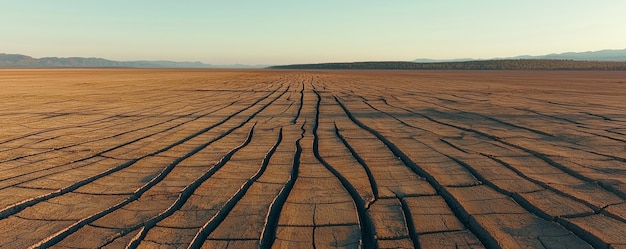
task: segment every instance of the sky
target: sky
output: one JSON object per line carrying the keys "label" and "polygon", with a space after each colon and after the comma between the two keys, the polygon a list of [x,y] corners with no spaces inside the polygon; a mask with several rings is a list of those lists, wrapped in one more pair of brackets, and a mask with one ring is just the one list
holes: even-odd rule
{"label": "sky", "polygon": [[442,59],[465,58],[482,59],[523,55],[539,55],[564,52],[576,52],[626,48],[626,14],[626,1],[622,0],[474,0],[392,0],[384,1],[324,0],[308,1],[286,0],[227,1],[199,0],[174,1],[152,0],[0,0],[0,53],[16,53],[36,57],[99,57],[114,60],[157,60],[200,61],[211,64],[260,64],[267,65],[305,63],[363,61],[407,61],[419,58]]}

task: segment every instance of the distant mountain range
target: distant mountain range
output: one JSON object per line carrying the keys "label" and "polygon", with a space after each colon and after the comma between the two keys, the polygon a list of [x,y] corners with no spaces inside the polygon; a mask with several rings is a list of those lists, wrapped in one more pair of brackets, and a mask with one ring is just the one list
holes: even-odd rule
{"label": "distant mountain range", "polygon": [[195,62],[182,62],[161,60],[159,61],[116,61],[99,58],[69,57],[65,58],[61,57],[43,57],[39,59],[24,55],[16,54],[10,54],[0,53],[0,68],[262,68],[268,65],[243,65],[239,64],[231,65],[212,65],[197,61]]}
{"label": "distant mountain range", "polygon": [[278,66],[269,67],[275,69],[333,69],[356,70],[591,70],[614,71],[626,71],[626,62],[618,61],[587,61],[565,60],[527,59],[503,59],[499,60],[486,60],[466,61],[444,62],[432,62],[424,63],[400,61],[392,61],[336,63],[302,64]]}
{"label": "distant mountain range", "polygon": [[626,49],[621,50],[606,50],[583,52],[572,52],[534,56],[524,55],[520,56],[503,58],[481,59],[463,58],[446,60],[424,59],[418,59],[411,61],[382,61],[335,63],[302,64],[273,66],[268,68],[277,69],[363,69],[375,70],[379,69],[384,70],[595,70],[618,71],[626,71]]}
{"label": "distant mountain range", "polygon": [[500,58],[482,59],[464,58],[445,60],[423,59],[416,59],[411,62],[426,63],[453,62],[473,61],[496,60],[504,60],[527,59],[556,60],[565,60],[588,61],[617,61],[622,62],[626,61],[626,49],[618,50],[614,50],[608,49],[606,50],[579,52],[554,53],[552,54],[535,56],[525,55],[510,57]]}
{"label": "distant mountain range", "polygon": [[[307,68],[326,67],[335,67],[341,65],[340,67],[375,67],[386,65],[382,68],[387,68],[393,63],[393,68],[415,69],[438,68],[443,66],[413,65],[407,63],[429,64],[430,63],[454,63],[473,62],[462,64],[446,64],[446,67],[462,68],[467,67],[475,68],[479,64],[481,68],[488,64],[487,68],[500,67],[505,64],[508,65],[520,65],[520,63],[509,62],[505,63],[499,63],[496,61],[527,60],[544,60],[544,62],[529,62],[535,67],[544,67],[537,64],[545,65],[549,64],[552,69],[557,63],[546,63],[545,60],[597,61],[598,62],[626,62],[626,49],[620,50],[606,50],[582,52],[576,52],[558,53],[536,56],[525,55],[503,58],[481,59],[464,58],[444,60],[426,59],[417,59],[410,62],[379,62],[372,64],[371,62],[337,63],[305,64]],[[82,57],[50,57],[34,58],[29,56],[18,54],[10,54],[0,53],[0,68],[262,68],[269,65],[244,65],[240,64],[230,65],[212,65],[197,61],[196,62],[158,61],[117,61],[92,57],[88,58]],[[606,68],[606,67],[615,68],[617,65],[604,63],[601,67]],[[599,65],[590,66],[588,62],[584,67],[589,67],[594,68]],[[288,66],[274,66],[270,68],[285,68]],[[580,69],[582,64],[578,63],[575,68]],[[290,67],[301,67],[304,65],[290,65]],[[570,62],[567,67],[573,66]],[[490,63],[478,63],[488,61]]]}

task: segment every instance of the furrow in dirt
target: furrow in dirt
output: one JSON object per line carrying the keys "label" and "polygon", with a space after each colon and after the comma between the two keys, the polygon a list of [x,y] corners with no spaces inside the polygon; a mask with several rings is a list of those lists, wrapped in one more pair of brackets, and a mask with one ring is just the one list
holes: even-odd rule
{"label": "furrow in dirt", "polygon": [[[27,207],[35,204],[75,190],[82,186],[83,186],[103,177],[126,168],[127,168],[138,161],[149,156],[153,156],[168,150],[212,129],[226,122],[233,117],[257,104],[271,95],[266,95],[249,106],[231,115],[219,122],[201,130],[178,141],[141,158],[135,159],[94,176],[88,178],[54,192],[40,196],[11,205],[1,210],[0,211],[0,220],[18,212]],[[128,142],[123,145],[117,146],[116,148],[122,147],[126,144],[132,143]],[[251,116],[246,122],[250,120]],[[286,89],[283,94],[287,91]],[[269,103],[265,105],[266,107]],[[137,139],[136,141],[141,139]]]}
{"label": "furrow in dirt", "polygon": [[[67,163],[59,165],[58,166],[64,166],[70,163],[96,157],[128,145],[156,135],[162,133],[169,131],[196,120],[199,118],[205,117],[210,114],[228,107],[232,105],[234,102],[229,105],[216,109],[217,110],[208,109],[209,112],[202,115],[196,118],[190,118],[190,120],[183,121],[180,123],[170,127],[166,127],[166,129],[157,131],[137,138],[131,138],[130,141],[119,144],[114,145],[114,146],[100,151],[90,155],[87,157],[75,159]],[[131,131],[142,131],[146,129],[150,130],[150,128],[175,120],[179,119],[182,117],[175,118],[159,123],[147,126],[144,126],[137,129]],[[126,137],[120,137],[130,132],[123,132],[112,136],[111,138],[115,138],[117,140],[126,140]],[[46,170],[51,169],[57,167],[57,166],[49,166],[41,170]],[[203,110],[201,111],[205,112],[208,110]],[[90,143],[93,141],[89,141],[86,143]],[[101,140],[99,143],[103,143]]]}
{"label": "furrow in dirt", "polygon": [[[295,105],[290,105],[287,109],[282,111],[280,115],[275,115],[270,119],[259,123],[282,131],[282,142],[276,149],[272,157],[268,162],[267,170],[250,187],[246,193],[231,210],[220,224],[208,236],[203,246],[210,248],[224,246],[224,241],[242,241],[235,243],[230,243],[229,246],[234,248],[241,247],[259,247],[261,238],[272,201],[277,197],[284,186],[288,182],[293,163],[293,156],[296,150],[295,142],[300,135],[301,130],[299,125],[284,125],[290,123],[299,107]],[[162,227],[163,233],[154,233],[153,240],[166,242],[171,241],[180,241],[184,247],[189,243],[185,240],[177,239],[181,234],[172,228]],[[274,113],[282,107],[279,103],[269,107],[267,113]],[[289,96],[285,101],[292,102]],[[159,226],[168,224],[157,224]]]}
{"label": "furrow in dirt", "polygon": [[[595,180],[588,177],[559,163],[557,163],[548,156],[544,154],[522,146],[514,144],[503,139],[499,137],[480,131],[470,128],[468,128],[438,120],[421,113],[417,113],[406,109],[403,110],[410,112],[414,114],[422,117],[428,120],[441,125],[447,126],[478,135],[514,148],[518,149],[527,153],[537,158],[551,166],[577,179],[587,182],[595,182]],[[626,199],[625,193],[613,188],[609,188],[599,185],[602,189],[621,197],[622,199]],[[401,107],[395,107],[397,108],[404,109]]]}
{"label": "furrow in dirt", "polygon": [[253,183],[259,179],[267,169],[268,164],[270,160],[277,148],[280,144],[282,140],[282,129],[279,130],[278,138],[276,142],[267,153],[263,161],[261,166],[255,175],[247,181],[245,183],[235,194],[232,198],[228,200],[215,216],[210,219],[200,230],[196,235],[188,247],[192,248],[196,248],[201,247],[204,242],[207,238],[221,223],[235,206],[239,200],[241,200]]}
{"label": "furrow in dirt", "polygon": [[[100,217],[108,213],[113,210],[105,210],[105,211],[98,213],[87,218],[83,219],[83,221],[92,220],[96,218]],[[70,227],[69,226],[69,230],[74,230],[77,228],[84,226],[87,223],[83,222],[79,222]],[[158,181],[153,181],[148,183],[149,186],[144,185],[143,187],[138,190],[142,190],[140,192],[144,192],[151,187],[150,183],[155,183]],[[59,237],[64,237],[68,235],[69,234],[66,230],[66,232],[61,231],[59,235],[61,236]],[[169,171],[176,163],[169,165],[172,167],[166,168],[165,173],[168,173]],[[124,205],[119,206],[115,206],[114,210],[115,209],[117,209],[129,203],[131,203],[125,200]],[[244,124],[251,119],[255,115],[249,116],[248,119],[240,125],[240,126]],[[225,136],[230,132],[225,132],[227,133],[222,134],[222,137]],[[137,197],[141,195],[141,193],[138,194],[140,195],[135,194],[134,197]],[[160,174],[159,177],[163,176],[163,178],[165,174]],[[54,241],[58,241],[58,239],[53,239]],[[219,135],[216,140],[220,138],[221,138]],[[265,107],[270,104],[269,103],[265,105]],[[256,113],[260,112],[260,110],[256,112]],[[159,180],[161,179],[156,179]]]}
{"label": "furrow in dirt", "polygon": [[[91,125],[96,125],[104,123],[107,126],[96,128],[99,129],[105,129],[125,124],[136,120],[125,121],[121,123],[118,123],[106,124],[111,122],[111,121],[120,120],[122,116],[132,115],[144,113],[155,110],[159,110],[164,106],[170,105],[173,103],[165,103],[163,104],[149,107],[142,110],[134,110],[120,113],[98,119],[72,125],[68,125],[57,127],[41,130],[34,132],[29,133],[16,137],[4,140],[0,142],[0,145],[8,143],[33,136],[36,136],[50,132],[61,130],[74,128],[79,127],[87,127]],[[179,101],[175,101],[174,103],[181,102]]]}
{"label": "furrow in dirt", "polygon": [[[422,170],[410,160],[408,156],[405,154],[385,137],[376,131],[362,123],[354,117],[347,107],[335,96],[335,99],[345,112],[348,117],[357,125],[363,129],[371,133],[384,143],[394,154],[402,160],[405,165],[413,170],[417,174],[425,178],[431,185],[435,187],[440,195],[445,199],[449,206],[458,206],[454,197],[447,192],[444,187],[437,182],[435,178]],[[471,230],[481,241],[485,245],[491,248],[500,248],[499,244],[490,234],[485,231],[485,229],[478,224],[473,224],[470,222],[465,222],[465,226]],[[469,217],[469,213],[462,209],[454,208],[455,214],[459,218],[465,217]]]}
{"label": "furrow in dirt", "polygon": [[[593,205],[588,201],[584,201],[582,202],[588,204],[586,205],[590,205],[594,208],[593,209],[597,210],[602,206],[607,205],[605,204],[593,204]],[[479,149],[478,153],[487,153],[485,152],[490,150],[484,146],[481,147],[486,149]],[[507,142],[500,139],[496,142],[500,142],[504,143],[504,146],[512,145],[513,144]],[[529,151],[528,149],[524,150],[519,149],[523,152],[530,152],[532,156],[533,155],[534,151]],[[620,195],[620,191],[610,191],[614,194]],[[456,148],[457,146],[453,146],[453,144],[449,142],[446,143]],[[523,173],[516,169],[514,170],[517,171],[518,175]],[[592,179],[584,179],[584,181],[591,182],[589,181],[594,182],[590,180]],[[616,188],[611,185],[608,185],[607,188]],[[519,148],[519,146],[513,145],[512,148]],[[544,155],[543,159],[550,159],[548,157]],[[535,183],[540,183],[541,181],[534,180]],[[571,193],[566,195],[571,196],[573,197],[574,196]],[[543,186],[550,188],[555,189],[551,187],[553,186]],[[566,193],[564,192],[560,190],[557,192]],[[570,170],[568,171],[570,172],[574,172],[576,171]],[[574,199],[576,199],[580,201],[579,197]],[[558,169],[563,168],[567,168],[565,167],[561,167]],[[574,175],[580,175],[575,173],[574,173]],[[497,155],[497,152],[493,152],[491,153],[496,153]],[[600,185],[603,182],[599,182]],[[545,185],[547,184],[542,184]],[[545,160],[544,161],[545,164]]]}
{"label": "furrow in dirt", "polygon": [[298,110],[295,117],[294,118],[291,123],[294,124],[296,124],[297,119],[300,117],[300,114],[302,110],[302,107],[304,103],[304,94],[305,86],[303,81],[302,86],[300,93],[300,100]]}
{"label": "furrow in dirt", "polygon": [[[19,177],[23,177],[43,171],[50,171],[56,168],[67,166],[71,166],[71,164],[101,156],[106,153],[144,139],[172,130],[218,111],[234,104],[234,102],[224,107],[209,111],[209,112],[193,118],[189,120],[181,122],[166,128],[137,138],[125,143],[119,144],[111,148],[105,149],[87,157],[79,158],[63,164],[51,166],[37,170],[32,170],[22,174],[9,177],[2,179],[2,181],[8,180]],[[140,131],[163,125],[181,118],[180,116],[175,118],[171,119],[146,126],[101,138],[86,141],[65,146],[62,148],[55,148],[54,150],[62,149],[90,143],[96,143],[106,139],[113,139],[133,132]],[[24,183],[38,179],[52,174],[56,174],[71,170],[78,169],[75,167],[71,167],[70,169],[41,175],[22,182]]]}
{"label": "furrow in dirt", "polygon": [[227,163],[234,154],[249,144],[254,133],[254,124],[250,130],[249,134],[243,144],[234,148],[229,152],[212,168],[182,190],[175,202],[168,208],[155,217],[143,222],[142,226],[139,233],[133,239],[126,248],[136,248],[146,235],[148,231],[160,221],[173,214],[177,210],[181,208],[184,204],[193,194],[196,189],[204,182],[208,179],[223,166]]}
{"label": "furrow in dirt", "polygon": [[316,158],[340,181],[342,185],[350,195],[356,207],[358,214],[359,222],[361,230],[361,241],[363,248],[377,248],[376,242],[374,238],[375,233],[372,221],[367,211],[365,202],[361,197],[359,193],[353,185],[340,173],[321,156],[319,152],[319,138],[318,131],[320,120],[320,107],[322,99],[320,95],[317,91],[313,91],[317,97],[315,119],[315,123],[313,129],[313,152]]}
{"label": "furrow in dirt", "polygon": [[[172,170],[176,166],[183,161],[193,156],[204,149],[208,146],[217,141],[227,136],[236,130],[242,127],[249,122],[258,114],[273,103],[287,92],[287,89],[280,94],[276,97],[265,104],[253,113],[250,114],[247,118],[237,125],[229,129],[218,135],[214,138],[208,142],[204,143],[190,152],[184,156],[176,159],[170,166],[163,171],[157,176],[157,181],[147,188],[146,187],[144,192],[149,190],[149,188],[153,186],[157,183],[162,181]],[[164,219],[174,211],[169,211],[167,215],[162,215],[163,213],[149,219],[155,224],[150,223],[152,227],[159,221]],[[127,228],[116,237],[123,236],[139,228],[141,225],[140,223],[129,228]],[[140,236],[144,236],[151,229],[144,227],[139,235]],[[111,211],[106,213],[102,213],[98,215],[98,218],[101,218],[105,215],[112,213]],[[210,172],[218,171],[219,167],[216,170],[215,166],[208,171]],[[131,201],[136,201],[142,195],[135,195],[138,196]],[[126,202],[124,205],[130,204],[132,202]]]}
{"label": "furrow in dirt", "polygon": [[[76,223],[71,226],[64,229],[49,237],[35,245],[34,247],[48,247],[59,242],[82,227],[116,210],[121,208],[138,199],[147,191],[165,178],[172,170],[172,169],[182,161],[200,151],[215,141],[211,141],[208,143],[204,144],[190,152],[184,156],[176,160],[167,167],[162,170],[159,174],[133,193],[132,196],[121,202],[96,214],[85,218]],[[254,128],[253,124],[248,137],[251,138]],[[243,146],[245,146],[249,140],[248,138]],[[215,140],[221,139],[219,137]],[[225,137],[228,134],[224,134]]]}
{"label": "furrow in dirt", "polygon": [[341,135],[340,131],[335,122],[334,127],[335,134],[349,151],[352,156],[359,164],[363,169],[367,175],[368,181],[370,183],[370,187],[373,195],[374,195],[374,199],[373,199],[367,203],[366,207],[368,207],[379,198],[378,190],[378,186],[372,172],[370,168],[360,155],[359,155],[346,139],[345,137]]}
{"label": "furrow in dirt", "polygon": [[[63,131],[68,129],[71,131],[64,131],[59,135],[38,140],[30,143],[33,144],[43,143],[43,142],[57,139],[68,136],[73,136],[79,134],[96,132],[100,130],[116,130],[115,127],[119,126],[123,128],[131,123],[139,123],[152,117],[166,116],[169,110],[147,116],[128,120],[121,118],[117,118],[123,122],[110,124],[103,127],[99,127],[89,130],[82,126],[70,127],[64,128]],[[34,153],[28,154],[22,154],[16,157],[5,160],[2,162],[18,160],[39,155],[53,151],[65,149],[91,142],[95,142],[109,138],[116,137],[135,131],[151,127],[148,127],[142,127],[116,134],[94,139],[90,139],[76,143],[64,144],[60,146],[56,146],[53,148],[45,150],[40,150]],[[24,148],[27,144],[23,144],[17,147],[13,146],[12,149]],[[198,110],[189,115],[193,115],[201,110]],[[170,119],[171,120],[175,120],[181,116]],[[160,123],[158,123],[151,126],[159,125]],[[181,115],[186,117],[186,113]],[[77,131],[72,132],[72,128]],[[51,130],[46,132],[52,132]],[[41,135],[40,133],[35,135]],[[4,151],[10,151],[9,149]],[[165,121],[161,123],[167,122]]]}
{"label": "furrow in dirt", "polygon": [[[554,221],[560,216],[551,216],[546,214],[541,208],[534,205],[525,198],[533,198],[533,202],[537,200],[533,193],[523,194],[524,193],[519,194],[516,192],[511,192],[503,189],[497,184],[492,183],[479,173],[476,169],[462,161],[449,155],[443,154],[465,168],[480,180],[504,195],[511,196],[528,211],[537,215],[549,221]],[[598,208],[590,205],[590,204],[572,196],[564,193],[553,188],[549,185],[543,183],[529,178],[517,170],[514,169],[514,171],[525,178],[525,179],[530,181],[554,192],[549,195],[543,197],[553,196],[551,200],[559,200],[557,196],[558,195],[573,199],[582,203],[570,203],[569,206],[577,206],[578,209],[582,206],[582,211],[576,215],[588,215],[593,213],[588,207],[586,212],[582,204],[588,205],[597,212]],[[588,238],[585,234],[574,231],[580,238]],[[550,193],[544,191],[542,193]],[[564,201],[563,197],[559,197]],[[436,149],[432,148],[431,149],[436,151]],[[506,167],[510,169],[512,167]],[[588,240],[587,242],[592,242]]]}
{"label": "furrow in dirt", "polygon": [[301,135],[295,142],[296,150],[294,156],[292,168],[290,174],[290,178],[270,205],[269,210],[261,236],[260,241],[260,245],[259,247],[264,249],[271,248],[275,241],[280,215],[284,205],[293,188],[298,177],[300,164],[300,159],[302,152],[302,147],[300,143],[306,131],[303,127],[307,124],[305,119],[301,127]]}

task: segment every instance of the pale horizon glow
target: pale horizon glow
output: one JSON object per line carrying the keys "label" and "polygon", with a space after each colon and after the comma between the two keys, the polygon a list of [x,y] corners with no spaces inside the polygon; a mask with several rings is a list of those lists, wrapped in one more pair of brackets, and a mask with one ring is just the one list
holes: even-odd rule
{"label": "pale horizon glow", "polygon": [[0,0],[0,53],[15,53],[37,57],[98,57],[121,61],[148,60],[200,61],[211,64],[281,64],[360,61],[408,61],[420,58],[439,59],[471,58],[475,59],[626,48],[626,32],[622,32],[625,21],[626,1],[618,0],[585,1],[581,0],[527,1],[505,1],[493,0],[463,1],[459,0],[433,1],[400,0],[394,1],[311,1],[307,2],[279,0],[255,1],[180,1],[142,0],[126,1],[118,0],[96,1],[74,0],[24,0],[20,1]]}

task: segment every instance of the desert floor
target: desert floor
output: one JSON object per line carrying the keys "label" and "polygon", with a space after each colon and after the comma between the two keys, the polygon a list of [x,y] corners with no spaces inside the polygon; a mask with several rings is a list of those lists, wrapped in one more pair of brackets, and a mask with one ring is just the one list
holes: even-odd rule
{"label": "desert floor", "polygon": [[506,71],[338,71],[59,69],[48,70],[0,69],[0,248],[52,247],[61,248],[188,248],[358,248],[626,248],[626,72]]}

